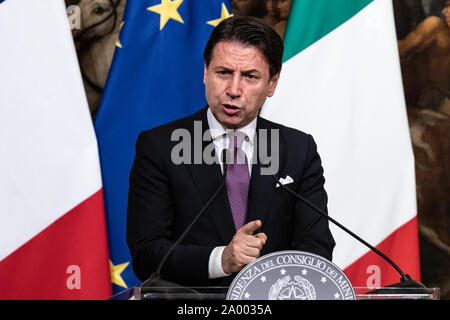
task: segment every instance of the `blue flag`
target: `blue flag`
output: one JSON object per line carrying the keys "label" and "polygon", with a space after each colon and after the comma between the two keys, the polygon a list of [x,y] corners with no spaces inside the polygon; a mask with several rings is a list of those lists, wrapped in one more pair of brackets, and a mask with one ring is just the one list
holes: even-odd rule
{"label": "blue flag", "polygon": [[115,292],[140,284],[133,271],[130,254],[126,241],[126,217],[129,173],[134,159],[136,138],[140,132],[191,114],[206,106],[206,102],[203,81],[203,49],[214,27],[222,20],[230,16],[230,1],[206,0],[128,0],[125,11],[122,28],[110,72],[95,123],[100,155],[107,220],[111,272]]}

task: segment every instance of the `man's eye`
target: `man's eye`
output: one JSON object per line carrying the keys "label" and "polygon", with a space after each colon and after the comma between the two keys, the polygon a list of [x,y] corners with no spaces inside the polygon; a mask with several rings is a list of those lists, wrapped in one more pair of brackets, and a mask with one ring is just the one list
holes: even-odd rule
{"label": "man's eye", "polygon": [[251,74],[248,74],[244,76],[247,77],[245,78],[252,80],[259,78],[255,75]]}

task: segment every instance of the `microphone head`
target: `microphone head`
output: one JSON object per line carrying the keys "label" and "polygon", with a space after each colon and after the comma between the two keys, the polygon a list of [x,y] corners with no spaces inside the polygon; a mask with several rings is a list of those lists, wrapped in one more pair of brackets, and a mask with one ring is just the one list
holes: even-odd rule
{"label": "microphone head", "polygon": [[264,168],[269,168],[271,164],[271,160],[263,156],[260,156],[260,166]]}

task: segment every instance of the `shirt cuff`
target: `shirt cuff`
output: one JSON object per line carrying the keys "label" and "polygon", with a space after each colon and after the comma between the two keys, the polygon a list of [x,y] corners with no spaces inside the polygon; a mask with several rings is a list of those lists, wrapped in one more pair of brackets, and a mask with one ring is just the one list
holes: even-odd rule
{"label": "shirt cuff", "polygon": [[229,276],[231,274],[228,274],[223,271],[222,264],[222,254],[225,248],[225,246],[220,246],[222,247],[218,247],[214,248],[210,255],[209,262],[209,279],[211,279]]}

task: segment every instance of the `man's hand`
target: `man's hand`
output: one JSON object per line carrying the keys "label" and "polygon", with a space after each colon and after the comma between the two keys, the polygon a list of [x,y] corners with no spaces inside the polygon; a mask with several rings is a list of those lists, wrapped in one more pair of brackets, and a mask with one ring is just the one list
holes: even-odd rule
{"label": "man's hand", "polygon": [[224,250],[222,256],[222,267],[224,272],[228,274],[234,272],[238,272],[246,265],[256,260],[260,255],[260,250],[267,240],[267,236],[263,233],[259,233],[253,236],[253,232],[262,226],[262,223],[259,219],[254,221],[250,222],[242,227],[237,231],[229,245]]}

